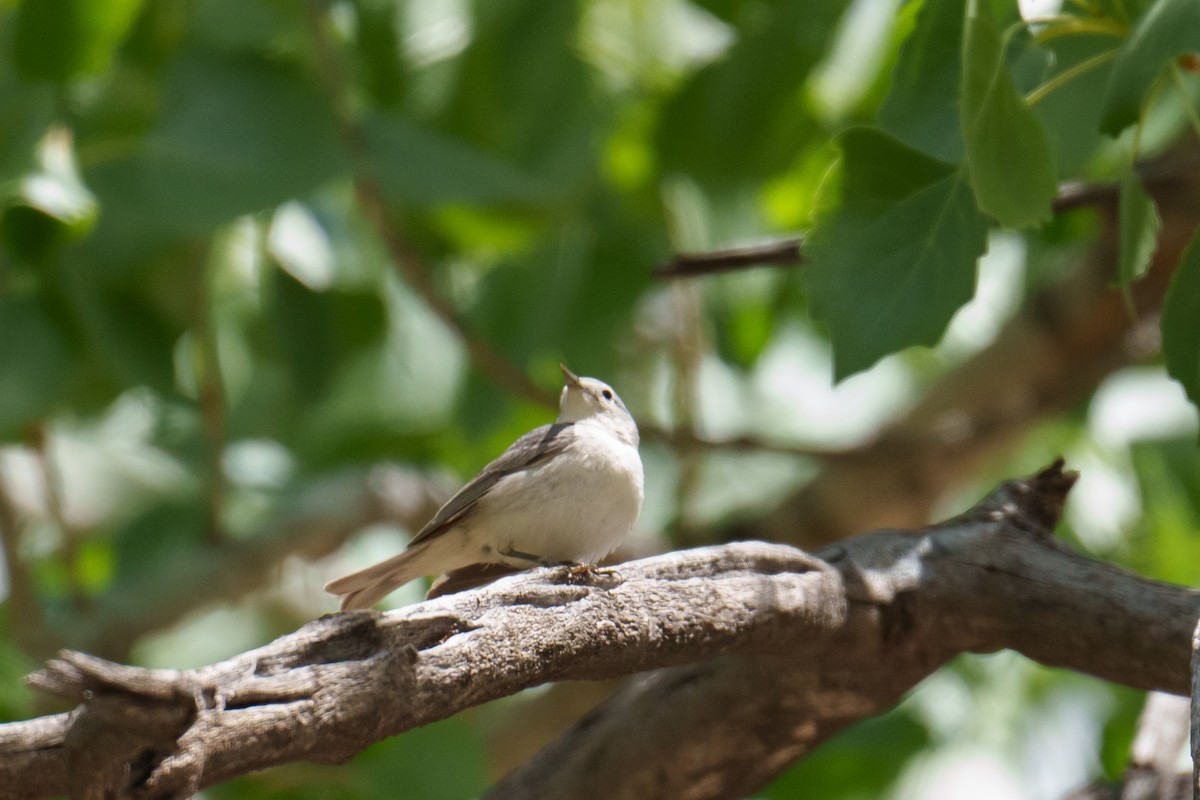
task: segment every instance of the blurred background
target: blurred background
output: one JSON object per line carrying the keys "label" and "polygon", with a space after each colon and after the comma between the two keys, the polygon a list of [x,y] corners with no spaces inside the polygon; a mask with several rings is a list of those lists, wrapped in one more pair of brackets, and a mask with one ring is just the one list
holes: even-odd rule
{"label": "blurred background", "polygon": [[[521,433],[553,418],[560,363],[614,384],[642,426],[648,497],[627,557],[749,536],[814,546],[877,527],[917,525],[964,509],[1000,479],[1030,472],[1062,453],[1081,474],[1061,535],[1085,552],[1167,581],[1197,584],[1200,489],[1196,411],[1160,365],[1157,319],[1167,281],[1200,210],[1195,152],[1197,69],[1182,58],[1147,95],[1139,123],[1115,139],[1099,133],[1099,100],[1115,54],[1153,4],[1136,0],[994,5],[1007,67],[1050,139],[1061,189],[1051,219],[1031,229],[986,228],[986,253],[960,293],[936,288],[891,308],[888,275],[864,276],[861,295],[823,291],[790,246],[770,247],[777,263],[750,269],[684,261],[656,274],[675,254],[793,240],[837,205],[841,130],[871,122],[949,164],[963,157],[956,110],[936,106],[941,77],[956,86],[961,2],[884,0],[333,0],[3,0],[0,4],[0,335],[0,721],[50,711],[21,681],[60,646],[149,666],[190,668],[254,647],[336,607],[323,582],[397,552],[445,498]],[[964,657],[931,678],[891,713],[848,730],[762,792],[761,798],[1050,798],[1123,769],[1143,694],[1002,654]],[[606,694],[606,683],[539,688],[378,744],[342,768],[290,765],[202,792],[202,798],[353,798],[474,796]],[[1158,210],[1159,252],[1125,304],[1112,286],[1118,210],[1112,186],[1136,159]],[[935,320],[921,347],[838,354],[837,383],[829,331],[889,317]],[[418,601],[424,588],[412,584],[388,604]]]}

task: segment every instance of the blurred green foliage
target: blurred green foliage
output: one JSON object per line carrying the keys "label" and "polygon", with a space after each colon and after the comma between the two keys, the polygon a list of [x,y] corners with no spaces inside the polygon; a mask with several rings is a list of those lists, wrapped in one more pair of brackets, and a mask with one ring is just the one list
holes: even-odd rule
{"label": "blurred green foliage", "polygon": [[[241,627],[191,619],[207,598],[164,599],[190,575],[220,574],[228,543],[270,540],[326,486],[384,460],[405,462],[452,486],[552,412],[528,391],[490,381],[445,316],[552,393],[559,361],[616,383],[642,424],[837,446],[860,441],[943,372],[983,346],[1018,299],[1061,273],[1097,236],[1095,219],[1048,217],[1059,180],[1122,181],[1120,280],[1127,289],[1147,263],[1160,216],[1130,167],[1199,127],[1197,70],[1180,55],[1200,51],[1200,7],[1192,0],[1064,3],[1057,15],[1023,22],[1015,3],[953,0],[476,0],[6,0],[0,6],[0,523],[9,568],[0,618],[0,716],[15,719],[35,713],[18,679],[53,647],[86,643],[103,652],[179,666],[178,637],[191,637],[188,658],[227,655],[219,630],[268,638],[332,607],[316,588],[337,569],[285,562],[247,602],[220,608]],[[1200,489],[1194,411],[1158,372],[1102,388],[1090,407],[1044,428],[982,482],[1032,467],[1065,448],[1088,463],[1068,532],[1080,546],[1160,578],[1194,584]],[[208,798],[273,797],[471,797],[488,784],[487,750],[474,720],[455,719],[378,744],[345,769],[293,766],[210,790]],[[952,748],[929,705],[990,695],[1000,678],[967,662],[893,714],[858,726],[779,778],[762,796],[897,797],[902,774]],[[689,457],[649,443],[646,527],[693,530],[733,513],[753,513],[812,473],[752,454]],[[1074,692],[1072,679],[1028,667],[1008,675],[1013,723],[1035,729],[1071,709],[1089,722],[1100,745],[1078,741],[1097,763],[1062,780],[1118,771],[1128,743],[1137,694],[1112,687]],[[650,275],[671,254],[793,234],[811,228],[803,270],[748,271],[670,287]],[[1200,245],[1191,246],[1162,314],[1165,368],[1200,403]],[[347,559],[364,561],[403,542],[393,530],[354,541]],[[996,759],[1014,774],[1031,775],[1040,756],[1011,747]],[[96,641],[92,620],[122,620],[137,636]],[[1108,485],[1125,504],[1089,515]],[[424,283],[397,269],[396,258],[419,260]]]}

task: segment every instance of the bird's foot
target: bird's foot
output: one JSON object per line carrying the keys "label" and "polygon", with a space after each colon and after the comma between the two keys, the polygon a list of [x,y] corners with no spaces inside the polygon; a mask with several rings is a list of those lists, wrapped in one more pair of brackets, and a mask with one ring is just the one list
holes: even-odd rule
{"label": "bird's foot", "polygon": [[562,569],[562,574],[568,584],[595,584],[604,583],[612,586],[622,581],[619,572],[613,568],[572,561],[560,561],[515,550],[505,550],[500,552],[501,556],[510,559],[525,562],[532,566],[539,566]]}
{"label": "bird's foot", "polygon": [[597,583],[614,584],[621,582],[621,575],[616,569],[609,567],[602,567],[595,564],[572,562],[565,562],[560,565],[565,568],[564,575],[569,583],[584,583],[593,584]]}

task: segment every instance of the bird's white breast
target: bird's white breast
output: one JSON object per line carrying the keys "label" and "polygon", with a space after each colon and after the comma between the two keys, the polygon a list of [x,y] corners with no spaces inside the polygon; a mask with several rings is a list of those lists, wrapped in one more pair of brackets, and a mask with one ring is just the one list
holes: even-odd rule
{"label": "bird's white breast", "polygon": [[562,453],[536,467],[504,477],[482,500],[469,534],[472,543],[482,548],[490,545],[497,552],[512,550],[555,561],[595,563],[614,549],[629,533],[637,519],[643,500],[643,468],[637,448],[617,438],[604,426],[591,420],[582,420],[574,424],[572,442]]}

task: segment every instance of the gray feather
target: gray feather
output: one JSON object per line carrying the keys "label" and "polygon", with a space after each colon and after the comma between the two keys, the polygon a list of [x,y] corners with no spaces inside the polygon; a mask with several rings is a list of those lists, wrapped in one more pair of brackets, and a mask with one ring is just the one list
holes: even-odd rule
{"label": "gray feather", "polygon": [[573,423],[555,423],[537,428],[522,436],[502,454],[488,465],[471,481],[442,506],[435,515],[417,534],[410,542],[411,547],[434,537],[448,529],[470,512],[474,507],[502,478],[547,462],[565,450],[573,438]]}

